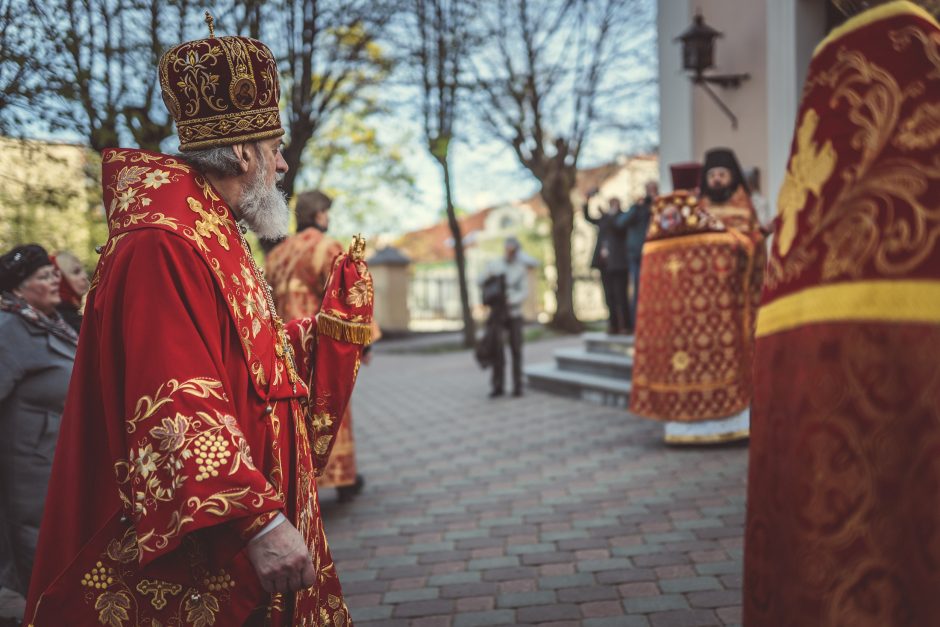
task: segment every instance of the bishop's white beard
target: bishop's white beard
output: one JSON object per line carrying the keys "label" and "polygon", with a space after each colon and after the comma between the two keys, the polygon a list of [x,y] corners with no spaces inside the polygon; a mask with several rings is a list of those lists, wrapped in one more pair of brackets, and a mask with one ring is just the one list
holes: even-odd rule
{"label": "bishop's white beard", "polygon": [[265,182],[266,158],[260,150],[258,153],[260,160],[254,176],[242,193],[239,203],[241,216],[248,226],[260,239],[276,240],[286,237],[289,231],[290,213],[285,194],[277,185],[283,175],[278,175],[274,185],[268,187]]}

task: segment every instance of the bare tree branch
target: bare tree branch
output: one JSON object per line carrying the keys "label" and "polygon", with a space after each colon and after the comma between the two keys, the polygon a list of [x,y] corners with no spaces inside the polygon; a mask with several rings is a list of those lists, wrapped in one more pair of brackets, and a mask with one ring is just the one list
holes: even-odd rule
{"label": "bare tree branch", "polygon": [[[541,195],[549,209],[558,278],[556,293],[558,306],[552,325],[572,332],[581,328],[573,309],[573,285],[570,242],[573,225],[572,192],[576,183],[577,165],[591,137],[599,128],[636,130],[646,120],[636,115],[617,124],[609,124],[610,111],[621,110],[625,99],[650,102],[654,97],[652,78],[655,71],[655,59],[653,8],[652,0],[501,0],[483,16],[487,38],[493,45],[473,60],[479,117],[487,131],[509,145],[523,166],[541,183]],[[632,64],[623,68],[623,60],[629,58]]]}

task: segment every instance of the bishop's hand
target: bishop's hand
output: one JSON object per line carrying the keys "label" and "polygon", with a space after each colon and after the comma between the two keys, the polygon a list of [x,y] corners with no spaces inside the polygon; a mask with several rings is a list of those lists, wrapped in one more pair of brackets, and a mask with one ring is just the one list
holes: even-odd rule
{"label": "bishop's hand", "polygon": [[247,554],[264,590],[270,593],[280,593],[295,592],[312,586],[317,581],[312,559],[303,537],[289,521],[285,521],[261,537],[248,543]]}

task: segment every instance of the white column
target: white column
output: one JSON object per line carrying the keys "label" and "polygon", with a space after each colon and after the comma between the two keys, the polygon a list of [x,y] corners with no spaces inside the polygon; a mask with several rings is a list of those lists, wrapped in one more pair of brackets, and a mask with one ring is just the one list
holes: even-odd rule
{"label": "white column", "polygon": [[803,85],[813,50],[825,34],[825,4],[816,0],[766,0],[767,4],[768,146],[768,170],[763,177],[764,194],[775,209],[778,192],[784,178]]}
{"label": "white column", "polygon": [[763,175],[764,194],[771,206],[775,208],[778,193],[784,178],[798,105],[798,81],[796,43],[797,0],[767,0],[767,35],[768,143],[768,171]]}
{"label": "white column", "polygon": [[681,46],[673,40],[692,24],[689,0],[658,0],[657,25],[658,36],[660,128],[660,144],[659,163],[661,192],[669,192],[672,188],[669,164],[693,160],[693,108],[692,85],[682,70]]}

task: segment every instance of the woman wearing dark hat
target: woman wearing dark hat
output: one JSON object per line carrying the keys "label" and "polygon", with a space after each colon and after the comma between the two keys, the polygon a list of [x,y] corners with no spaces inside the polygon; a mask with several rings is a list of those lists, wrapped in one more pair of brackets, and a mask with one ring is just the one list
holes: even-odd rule
{"label": "woman wearing dark hat", "polygon": [[17,247],[0,257],[0,586],[25,594],[30,577],[55,446],[77,345],[77,334],[57,313],[56,308],[60,303],[60,274],[43,248],[34,244]]}

